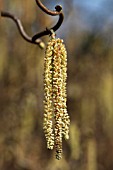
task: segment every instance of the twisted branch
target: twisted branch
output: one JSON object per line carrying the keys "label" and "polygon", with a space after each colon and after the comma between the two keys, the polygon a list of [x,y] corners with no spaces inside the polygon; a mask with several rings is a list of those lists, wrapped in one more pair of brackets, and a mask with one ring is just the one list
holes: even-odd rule
{"label": "twisted branch", "polygon": [[40,0],[35,0],[37,5],[39,6],[41,10],[45,12],[46,14],[54,16],[59,15],[59,18],[57,23],[51,28],[50,29],[46,28],[47,29],[39,33],[37,33],[32,37],[29,36],[25,31],[21,22],[17,17],[12,14],[8,12],[2,11],[1,14],[2,17],[6,17],[12,19],[16,24],[20,34],[26,41],[36,45],[38,44],[40,48],[44,48],[45,46],[44,42],[40,39],[43,36],[47,35],[51,35],[51,30],[55,31],[54,32],[59,29],[59,28],[61,25],[63,21],[64,17],[62,10],[62,7],[59,5],[55,6],[55,10],[53,11],[48,9],[42,4]]}

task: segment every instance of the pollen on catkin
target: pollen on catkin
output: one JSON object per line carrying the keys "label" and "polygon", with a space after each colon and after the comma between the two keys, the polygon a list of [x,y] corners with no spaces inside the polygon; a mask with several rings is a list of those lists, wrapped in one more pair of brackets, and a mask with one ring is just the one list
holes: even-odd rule
{"label": "pollen on catkin", "polygon": [[56,159],[58,159],[58,160],[62,158],[62,138],[69,139],[69,130],[70,120],[69,116],[67,112],[67,104],[66,106],[67,98],[66,90],[67,70],[67,54],[65,46],[63,43],[63,40],[59,39],[60,38],[55,38],[55,33],[51,34],[51,38],[48,43],[47,46],[45,54],[44,63],[44,120],[43,127],[47,143],[47,148],[52,150],[55,145],[56,155]]}

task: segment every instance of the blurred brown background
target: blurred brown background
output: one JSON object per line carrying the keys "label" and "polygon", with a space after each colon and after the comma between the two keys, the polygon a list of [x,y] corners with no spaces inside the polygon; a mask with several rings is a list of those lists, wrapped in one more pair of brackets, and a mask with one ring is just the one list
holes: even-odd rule
{"label": "blurred brown background", "polygon": [[[68,100],[68,111],[71,119],[70,134],[70,140],[63,142],[63,158],[59,161],[55,159],[54,151],[48,151],[46,148],[46,143],[43,131],[43,73],[44,51],[37,46],[28,43],[21,38],[15,25],[12,21],[6,18],[0,18],[0,170],[85,170],[113,170],[113,19],[112,15],[113,7],[113,0],[101,0],[88,3],[88,0],[81,1],[58,0],[50,1],[44,0],[43,2],[48,8],[53,9],[55,5],[60,4],[63,6],[65,17],[65,19],[61,27],[57,32],[57,37],[64,38],[68,53],[68,82],[67,86]],[[0,0],[0,10],[10,11],[21,19],[28,34],[32,35],[36,32],[51,26],[57,21],[57,17],[50,17],[43,13],[36,5],[35,0]],[[43,40],[47,43],[50,37],[44,37]]]}

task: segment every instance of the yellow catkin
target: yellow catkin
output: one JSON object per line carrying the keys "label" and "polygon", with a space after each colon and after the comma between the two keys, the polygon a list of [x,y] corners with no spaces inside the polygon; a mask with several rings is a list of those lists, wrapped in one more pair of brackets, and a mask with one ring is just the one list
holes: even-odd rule
{"label": "yellow catkin", "polygon": [[52,119],[53,117],[52,100],[52,69],[51,71],[52,67],[52,46],[51,42],[49,42],[47,47],[45,56],[44,61],[44,120],[43,127],[45,135],[47,142],[47,148],[49,149],[53,149],[54,144],[54,140],[53,125]]}
{"label": "yellow catkin", "polygon": [[60,56],[61,56],[60,46],[61,42],[61,41],[62,40],[58,39],[53,40],[55,41],[53,53],[53,102],[55,118],[55,143],[56,153],[56,157],[57,159],[61,159],[62,155],[62,118],[63,114],[62,103],[62,76],[61,63],[62,61]]}
{"label": "yellow catkin", "polygon": [[[69,130],[70,120],[67,111],[67,104],[66,106],[67,98],[66,90],[67,70],[67,54],[65,46],[63,43],[63,40],[59,39],[60,38],[55,38],[55,34],[53,33],[50,40],[47,45],[45,57],[44,62],[44,124],[43,126],[45,135],[47,142],[47,148],[52,149],[55,144],[56,156],[58,160],[62,158],[62,137],[64,136],[65,140],[69,138]],[[53,124],[54,121],[54,126]]]}

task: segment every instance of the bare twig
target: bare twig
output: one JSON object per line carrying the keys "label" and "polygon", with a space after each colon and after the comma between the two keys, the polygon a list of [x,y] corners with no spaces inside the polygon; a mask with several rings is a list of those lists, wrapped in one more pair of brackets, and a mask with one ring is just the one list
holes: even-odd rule
{"label": "bare twig", "polygon": [[[57,30],[58,30],[62,23],[64,19],[64,16],[62,12],[61,13],[62,9],[62,7],[61,6],[56,6],[58,7],[58,9],[56,7],[56,12],[58,10],[59,12],[58,11],[59,15],[58,13],[59,17],[59,19],[56,25],[49,29],[47,27],[46,30],[42,31],[43,32],[38,33],[32,37],[32,41],[36,41],[36,39],[41,37],[47,35],[51,34],[51,30],[53,30],[55,32]],[[59,10],[59,7],[60,7],[60,11],[61,10],[60,12]]]}
{"label": "bare twig", "polygon": [[59,5],[58,5],[54,8],[57,10],[53,11],[48,9],[42,4],[40,0],[35,0],[37,4],[41,9],[43,11],[47,14],[50,15],[55,16],[60,14],[62,9],[63,8]]}
{"label": "bare twig", "polygon": [[32,37],[28,36],[26,32],[25,32],[21,22],[17,17],[12,14],[11,13],[2,11],[1,14],[2,17],[7,17],[11,19],[15,22],[20,33],[23,38],[27,41],[33,44],[38,44],[40,48],[44,48],[45,46],[44,42],[39,38],[46,35],[50,35],[51,34],[51,30],[55,31],[54,32],[59,29],[59,28],[61,25],[63,21],[64,17],[62,10],[62,7],[59,5],[56,6],[54,11],[52,11],[48,9],[42,4],[40,0],[36,0],[37,5],[41,8],[41,10],[45,12],[46,14],[54,16],[59,15],[59,19],[55,26],[54,26],[51,28],[50,29],[46,28],[47,29],[39,33],[37,33]]}
{"label": "bare twig", "polygon": [[6,12],[2,11],[1,14],[2,17],[7,17],[11,19],[15,22],[22,37],[27,41],[34,44],[37,44],[41,47],[39,48],[44,48],[45,45],[44,44],[41,39],[38,39],[34,41],[32,41],[32,38],[28,36],[24,30],[24,29],[20,20],[16,17],[8,12]]}

